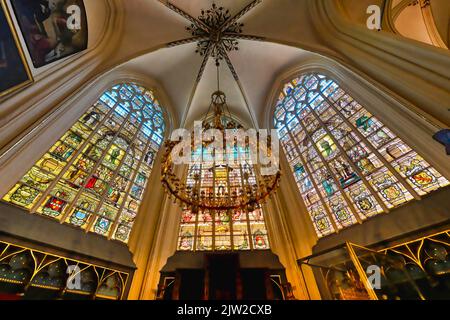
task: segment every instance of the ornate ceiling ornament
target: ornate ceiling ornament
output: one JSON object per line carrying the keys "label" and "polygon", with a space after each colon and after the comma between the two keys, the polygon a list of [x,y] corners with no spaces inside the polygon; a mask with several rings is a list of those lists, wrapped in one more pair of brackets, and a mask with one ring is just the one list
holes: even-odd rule
{"label": "ornate ceiling ornament", "polygon": [[[200,165],[207,168],[209,178],[212,178],[213,184],[205,187],[201,180],[206,178],[199,172],[192,175],[193,183],[188,183],[180,168],[187,164],[177,164],[174,160],[174,148],[180,141],[167,141],[165,151],[162,157],[161,182],[170,198],[184,208],[189,208],[194,215],[201,210],[226,211],[230,212],[240,210],[251,212],[260,207],[274,194],[279,186],[281,175],[280,170],[270,175],[264,175],[259,164],[255,163],[250,160],[238,161],[237,167],[230,164],[228,156],[236,161],[238,154],[247,153],[251,147],[251,141],[240,147],[236,140],[229,141],[224,138],[221,148],[209,149],[213,141],[203,141],[197,146],[192,138],[189,154],[201,154],[201,159],[199,163],[191,159],[188,168],[193,171]],[[205,136],[212,130],[219,133],[222,138],[226,137],[225,130],[236,130],[243,128],[225,116],[225,112],[228,108],[225,94],[219,90],[212,94],[210,107],[211,113],[206,114],[202,124],[201,135]],[[237,177],[242,177],[242,184],[236,187],[235,182]],[[271,155],[271,148],[270,137],[267,137],[267,146]]]}
{"label": "ornate ceiling ornament", "polygon": [[190,26],[185,28],[189,31],[192,37],[168,43],[166,47],[171,47],[196,42],[197,44],[196,53],[199,53],[203,58],[197,79],[197,84],[201,79],[208,60],[211,56],[218,62],[224,60],[227,64],[235,80],[239,81],[237,73],[227,53],[234,51],[239,50],[239,40],[244,40],[263,41],[264,38],[256,36],[243,34],[243,28],[244,24],[238,21],[246,14],[263,1],[261,0],[255,0],[241,10],[236,15],[232,16],[229,10],[213,3],[211,8],[206,10],[201,10],[201,14],[197,19],[168,1],[160,0],[166,6],[190,22]]}
{"label": "ornate ceiling ornament", "polygon": [[[230,24],[226,24],[232,17],[229,10],[222,7],[220,7],[213,3],[211,8],[207,10],[202,10],[198,20],[202,22],[208,28],[206,29],[194,23],[185,28],[191,33],[192,37],[199,37],[202,39],[197,42],[197,48],[196,52],[203,56],[207,54],[211,44],[211,51],[209,55],[218,61],[223,60],[224,58],[224,51],[227,52],[235,51],[239,50],[239,43],[235,36],[242,34],[244,24],[236,21]],[[223,25],[228,27],[226,29],[222,29]],[[227,35],[233,36],[228,38]]]}
{"label": "ornate ceiling ornament", "polygon": [[[224,185],[216,185],[205,188],[200,187],[202,178],[200,174],[193,174],[194,183],[186,183],[186,178],[179,174],[184,171],[173,157],[177,157],[181,155],[173,152],[179,141],[167,141],[165,153],[162,158],[161,181],[166,191],[180,206],[187,207],[194,213],[204,210],[246,210],[250,212],[267,201],[275,192],[279,185],[281,174],[280,170],[270,175],[263,174],[263,168],[259,165],[251,162],[245,163],[239,163],[239,170],[232,167],[229,162],[224,162],[221,158],[230,156],[229,150],[230,146],[235,150],[231,155],[236,156],[240,153],[247,154],[252,149],[261,143],[265,138],[258,136],[258,142],[247,142],[245,146],[238,146],[237,141],[230,142],[225,139],[221,147],[213,150],[213,160],[201,161],[203,165],[211,166],[207,169],[214,180],[227,181]],[[232,17],[229,10],[215,4],[208,10],[201,10],[201,15],[196,19],[168,1],[160,0],[167,7],[189,21],[190,25],[186,28],[192,37],[168,43],[167,48],[197,42],[196,52],[204,57],[193,89],[193,93],[201,79],[210,56],[215,59],[218,75],[218,90],[212,94],[210,107],[202,122],[201,129],[201,136],[207,135],[206,131],[220,132],[222,138],[216,138],[220,140],[226,136],[225,131],[230,129],[235,130],[242,129],[236,123],[224,120],[225,112],[228,108],[225,94],[220,91],[219,65],[221,60],[225,61],[237,83],[241,87],[237,73],[228,55],[229,52],[239,50],[239,39],[246,40],[264,41],[260,37],[242,34],[244,25],[238,20],[263,1],[255,0]],[[188,155],[200,153],[203,160],[204,153],[210,147],[211,141],[195,143],[195,137],[190,144],[190,151],[185,151]],[[239,172],[243,184],[239,187],[230,187],[230,182]],[[271,137],[267,137],[266,143],[268,154],[272,155]],[[189,161],[189,167],[198,163]],[[231,119],[231,112],[227,118]]]}

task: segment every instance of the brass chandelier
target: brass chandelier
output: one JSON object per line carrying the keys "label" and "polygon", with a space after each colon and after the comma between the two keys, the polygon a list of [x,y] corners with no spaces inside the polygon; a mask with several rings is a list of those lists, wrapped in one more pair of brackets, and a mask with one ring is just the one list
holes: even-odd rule
{"label": "brass chandelier", "polygon": [[[202,182],[204,178],[202,170],[191,175],[190,183],[186,183],[186,178],[183,174],[186,170],[186,164],[180,165],[174,163],[173,154],[174,147],[181,142],[175,141],[167,141],[165,145],[165,151],[162,158],[161,181],[167,194],[183,208],[188,208],[194,213],[205,210],[215,210],[226,211],[245,210],[250,212],[263,205],[279,186],[281,173],[279,169],[274,175],[262,175],[260,166],[247,159],[231,166],[225,157],[233,150],[248,154],[251,144],[250,139],[245,139],[245,147],[238,147],[236,138],[231,143],[225,139],[225,130],[238,130],[243,128],[232,120],[226,101],[226,97],[219,87],[219,70],[218,75],[218,90],[212,94],[209,109],[202,122],[201,133],[203,137],[206,130],[215,129],[222,133],[222,149],[213,149],[211,159],[204,161],[204,152],[212,142],[203,141],[196,146],[192,137],[191,146],[192,153],[200,154],[202,166],[207,168],[207,175],[212,178],[212,185],[205,187]],[[268,136],[266,145],[268,149],[266,153],[270,156],[272,151],[270,137]],[[238,175],[240,182],[237,186],[231,182]],[[191,167],[199,162],[192,161],[187,166]],[[216,67],[220,64],[216,60]],[[226,109],[230,115],[225,114]]]}

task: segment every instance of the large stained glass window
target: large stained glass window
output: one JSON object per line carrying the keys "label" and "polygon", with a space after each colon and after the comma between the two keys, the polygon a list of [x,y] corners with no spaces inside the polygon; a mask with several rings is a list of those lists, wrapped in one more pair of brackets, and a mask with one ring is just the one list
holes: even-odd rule
{"label": "large stained glass window", "polygon": [[3,201],[22,207],[34,213],[49,217],[116,240],[127,242],[152,168],[154,158],[162,142],[165,126],[161,107],[152,92],[134,84],[119,84],[102,94],[98,102],[87,111],[42,157],[4,197]]}
{"label": "large stained glass window", "polygon": [[374,116],[356,101],[332,79],[320,74],[307,74],[286,83],[279,96],[274,116],[276,129],[303,199],[306,205],[318,236],[322,237],[327,235],[408,202],[439,188],[449,185],[449,181],[445,178]]}
{"label": "large stained glass window", "polygon": [[[200,210],[194,213],[190,208],[183,209],[178,241],[178,251],[220,251],[243,250],[265,250],[270,248],[263,210],[260,206],[250,209],[236,210],[232,212]],[[216,162],[208,152],[212,150],[203,145],[202,150],[196,150],[197,154],[201,156],[199,163],[191,164],[188,169],[186,181],[191,188],[199,188],[200,194],[207,196],[213,194],[214,197],[225,197],[229,195],[237,195],[243,192],[244,179],[248,179],[250,184],[256,183],[255,172],[249,156],[249,150],[236,147],[228,149],[232,150],[234,159],[250,159],[240,162],[236,161],[231,164]],[[224,127],[236,127],[236,125],[228,125],[232,120],[227,117],[223,117]],[[216,170],[211,170],[212,166],[216,166]]]}

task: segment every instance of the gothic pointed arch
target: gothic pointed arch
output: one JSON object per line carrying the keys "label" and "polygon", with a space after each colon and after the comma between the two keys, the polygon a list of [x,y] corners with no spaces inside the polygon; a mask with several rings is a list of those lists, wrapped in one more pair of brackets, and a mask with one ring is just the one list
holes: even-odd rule
{"label": "gothic pointed arch", "polygon": [[153,92],[135,83],[130,82],[116,84],[101,94],[99,100],[81,116],[28,171],[1,200],[25,209],[33,213],[41,215],[118,241],[127,242],[141,202],[152,168],[155,157],[163,141],[166,124],[163,109]]}
{"label": "gothic pointed arch", "polygon": [[388,212],[395,208],[450,184],[448,180],[444,177],[415,151],[372,114],[330,77],[320,73],[310,72],[293,78],[285,84],[277,99],[274,114],[274,123],[301,195],[318,236],[323,237],[366,220],[383,212]]}

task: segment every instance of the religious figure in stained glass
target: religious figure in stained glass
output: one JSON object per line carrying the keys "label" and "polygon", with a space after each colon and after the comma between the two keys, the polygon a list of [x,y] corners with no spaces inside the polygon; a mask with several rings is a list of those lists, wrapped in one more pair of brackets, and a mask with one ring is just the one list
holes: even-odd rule
{"label": "religious figure in stained glass", "polygon": [[[154,160],[154,156],[158,151],[162,143],[165,126],[161,107],[154,95],[144,88],[132,83],[125,83],[116,85],[102,94],[97,103],[86,111],[74,125],[62,136],[3,198],[3,200],[33,212],[65,222],[116,240],[127,242],[129,237]],[[146,154],[145,158],[136,155]]]}
{"label": "religious figure in stained glass", "polygon": [[[193,208],[183,210],[180,227],[178,242],[178,251],[209,251],[254,250],[265,250],[270,248],[264,217],[262,208],[257,207],[253,209],[229,211],[223,210],[210,211]],[[231,194],[235,196],[242,194],[246,179],[254,182],[255,176],[252,164],[248,160],[236,161],[231,164],[213,163],[204,146],[202,150],[197,150],[193,153],[201,156],[200,164],[194,163],[189,166],[186,181],[191,188],[199,190],[201,195],[211,194],[215,197],[223,197]],[[224,116],[222,120],[225,127],[236,128],[234,120]],[[245,159],[241,153],[248,154],[250,151],[229,147],[235,155]],[[215,170],[210,169],[215,165]]]}
{"label": "religious figure in stained glass", "polygon": [[319,237],[323,237],[394,207],[401,205],[432,191],[450,185],[449,181],[367,110],[356,101],[333,80],[322,74],[310,73],[294,79],[285,84],[276,103],[274,115],[274,123],[291,167],[302,197],[307,207],[315,229]]}
{"label": "religious figure in stained glass", "polygon": [[180,240],[179,246],[180,250],[192,250],[193,246],[193,235],[189,232],[188,231],[183,233],[180,236]]}

